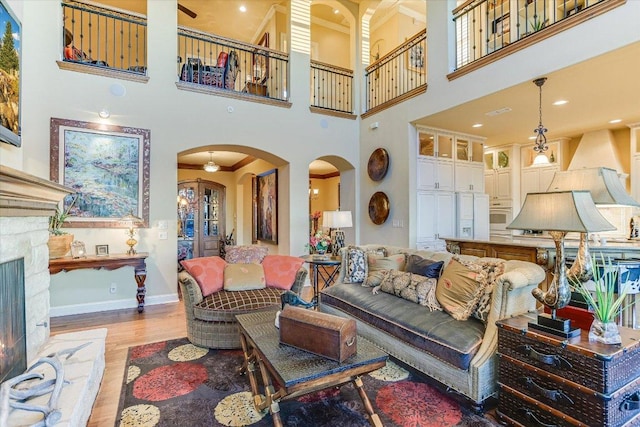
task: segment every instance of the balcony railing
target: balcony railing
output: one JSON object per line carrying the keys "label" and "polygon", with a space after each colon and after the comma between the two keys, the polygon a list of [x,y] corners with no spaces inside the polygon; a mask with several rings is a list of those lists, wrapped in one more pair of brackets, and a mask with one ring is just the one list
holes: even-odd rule
{"label": "balcony railing", "polygon": [[64,23],[62,35],[64,48],[63,55],[63,61],[80,63],[93,66],[119,70],[146,75],[147,51],[147,26],[146,17],[121,10],[102,7],[94,4],[82,3],[70,0],[62,3],[62,8]]}
{"label": "balcony railing", "polygon": [[311,61],[311,106],[331,111],[347,113],[353,113],[353,71],[343,68],[315,61]]}
{"label": "balcony railing", "polygon": [[456,35],[456,68],[462,67],[501,49],[508,45],[519,41],[539,31],[543,31],[575,15],[582,14],[595,5],[610,0],[470,0],[453,11]]}
{"label": "balcony railing", "polygon": [[244,93],[260,97],[284,101],[288,99],[287,75],[289,55],[263,46],[250,44],[178,26],[178,80],[206,87]]}
{"label": "balcony railing", "polygon": [[380,107],[383,108],[385,104],[391,104],[404,97],[426,87],[426,30],[423,30],[366,68],[366,89],[367,93],[366,106],[367,111]]}

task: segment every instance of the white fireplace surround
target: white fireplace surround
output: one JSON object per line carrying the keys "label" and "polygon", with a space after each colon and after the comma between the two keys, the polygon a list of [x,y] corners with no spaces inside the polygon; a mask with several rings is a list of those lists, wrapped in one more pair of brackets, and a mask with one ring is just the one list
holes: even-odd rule
{"label": "white fireplace surround", "polygon": [[[63,388],[58,408],[63,414],[58,426],[75,426],[86,425],[104,372],[104,356],[106,329],[102,329],[59,335],[50,338],[50,287],[48,240],[48,217],[53,214],[58,203],[73,190],[63,186],[5,166],[0,165],[0,263],[24,257],[26,341],[27,353],[27,365],[31,366],[39,358],[51,353],[74,347],[86,342],[93,343],[63,363],[68,374],[65,379],[71,382]],[[18,426],[35,424],[43,414],[17,410],[7,413],[0,408],[0,425]],[[47,395],[37,398],[36,404],[45,404]],[[48,372],[46,379],[53,378]]]}

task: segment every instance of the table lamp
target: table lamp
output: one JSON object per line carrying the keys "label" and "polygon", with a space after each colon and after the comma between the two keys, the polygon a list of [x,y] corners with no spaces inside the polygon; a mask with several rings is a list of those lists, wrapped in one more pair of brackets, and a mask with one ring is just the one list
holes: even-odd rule
{"label": "table lamp", "polygon": [[603,217],[595,205],[589,191],[561,191],[542,193],[527,193],[524,203],[518,215],[506,228],[513,229],[544,231],[548,231],[554,241],[556,252],[554,271],[554,277],[547,291],[536,288],[531,292],[535,299],[551,309],[551,315],[543,313],[538,315],[537,323],[529,323],[529,327],[568,338],[580,336],[580,329],[571,327],[570,319],[564,319],[556,317],[556,311],[568,305],[571,295],[565,263],[564,240],[567,232],[578,232],[583,233],[614,230],[614,226]]}
{"label": "table lamp", "polygon": [[137,240],[134,238],[135,234],[135,229],[145,222],[144,220],[131,212],[120,219],[125,223],[128,229],[126,233],[129,238],[125,243],[129,246],[129,250],[127,252],[128,255],[135,255],[137,251],[133,248],[137,244]]}
{"label": "table lamp", "polygon": [[[553,179],[547,191],[557,191],[586,190],[590,192],[595,205],[606,206],[640,206],[638,202],[628,195],[617,173],[613,168],[597,167],[555,172]],[[583,282],[590,280],[593,274],[592,258],[589,253],[588,238],[588,233],[583,231],[580,235],[580,241],[576,257],[568,273],[569,277],[574,277]]]}
{"label": "table lamp", "polygon": [[339,253],[340,248],[344,247],[344,232],[340,229],[343,228],[352,227],[352,220],[351,211],[341,211],[338,210],[334,211],[324,211],[322,225],[330,229],[332,254],[336,257]]}

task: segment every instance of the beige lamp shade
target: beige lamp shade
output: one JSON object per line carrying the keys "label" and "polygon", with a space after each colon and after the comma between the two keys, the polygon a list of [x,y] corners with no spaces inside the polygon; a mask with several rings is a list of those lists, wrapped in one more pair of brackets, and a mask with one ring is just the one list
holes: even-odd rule
{"label": "beige lamp shade", "polygon": [[550,185],[547,191],[555,191],[588,190],[591,194],[593,200],[596,205],[613,205],[640,206],[640,204],[628,195],[620,180],[616,171],[610,168],[600,167],[598,168],[588,168],[556,172]]}
{"label": "beige lamp shade", "polygon": [[351,211],[323,211],[323,219],[322,223],[323,227],[336,229],[343,228],[347,228],[352,227],[352,220]]}
{"label": "beige lamp shade", "polygon": [[605,219],[598,210],[589,191],[562,191],[558,192],[536,193],[527,194],[525,201],[518,215],[506,228],[511,229],[572,232],[594,232],[615,230],[614,226]]}

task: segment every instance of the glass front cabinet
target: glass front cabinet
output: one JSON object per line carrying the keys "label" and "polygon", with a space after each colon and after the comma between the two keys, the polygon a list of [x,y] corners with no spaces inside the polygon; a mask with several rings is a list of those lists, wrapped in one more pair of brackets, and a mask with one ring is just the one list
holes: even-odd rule
{"label": "glass front cabinet", "polygon": [[194,180],[180,181],[178,187],[177,207],[178,213],[178,260],[200,257],[220,255],[220,245],[225,236],[225,200],[226,186],[207,180],[198,179]]}

